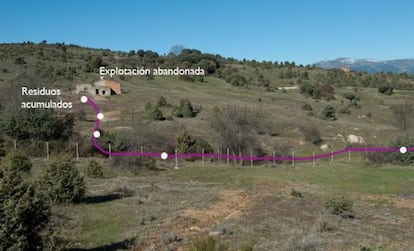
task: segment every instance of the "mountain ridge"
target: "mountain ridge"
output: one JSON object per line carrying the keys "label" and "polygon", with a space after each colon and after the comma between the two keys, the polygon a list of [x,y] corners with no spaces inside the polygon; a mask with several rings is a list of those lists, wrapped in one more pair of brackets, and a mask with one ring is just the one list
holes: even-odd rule
{"label": "mountain ridge", "polygon": [[354,71],[363,72],[374,73],[383,72],[404,73],[414,74],[414,58],[395,59],[389,60],[363,59],[357,59],[349,57],[341,57],[336,59],[330,60],[323,60],[316,63],[314,65],[325,69],[344,68],[348,68]]}

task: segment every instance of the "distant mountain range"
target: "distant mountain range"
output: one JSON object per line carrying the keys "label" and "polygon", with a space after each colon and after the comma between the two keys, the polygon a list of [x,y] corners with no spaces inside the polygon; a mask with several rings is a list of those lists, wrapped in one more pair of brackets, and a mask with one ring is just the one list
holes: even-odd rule
{"label": "distant mountain range", "polygon": [[375,73],[383,71],[384,72],[402,73],[405,72],[412,74],[414,74],[414,59],[401,59],[381,61],[372,59],[364,59],[342,58],[337,58],[339,59],[321,61],[314,64],[317,66],[325,69],[340,68],[348,68],[354,71],[363,72]]}

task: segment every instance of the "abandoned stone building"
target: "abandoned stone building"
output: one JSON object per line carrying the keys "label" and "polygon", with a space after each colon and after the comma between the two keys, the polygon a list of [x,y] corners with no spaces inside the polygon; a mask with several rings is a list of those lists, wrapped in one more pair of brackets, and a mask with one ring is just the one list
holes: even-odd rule
{"label": "abandoned stone building", "polygon": [[113,80],[109,80],[101,79],[92,84],[80,84],[76,85],[76,94],[89,94],[94,96],[98,95],[99,96],[108,96],[120,94],[122,93],[122,89],[120,83],[117,82]]}

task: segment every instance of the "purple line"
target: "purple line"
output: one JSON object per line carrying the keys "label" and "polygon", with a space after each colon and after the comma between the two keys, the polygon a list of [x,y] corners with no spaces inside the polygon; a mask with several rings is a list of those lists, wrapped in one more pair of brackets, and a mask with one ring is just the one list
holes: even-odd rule
{"label": "purple line", "polygon": [[[242,160],[265,161],[309,161],[326,158],[329,158],[333,156],[343,154],[349,152],[399,152],[400,148],[392,147],[394,148],[386,147],[353,147],[351,148],[347,148],[318,155],[312,156],[301,157],[283,156],[241,156],[222,154],[212,153],[188,153],[172,154],[168,154],[168,159],[181,158],[194,158],[206,157],[226,159],[235,160]],[[100,152],[105,155],[112,156],[122,156],[129,157],[133,156],[154,157],[160,158],[162,153],[152,152],[135,152],[131,151],[121,152],[110,152],[102,148],[98,143],[98,139],[94,137],[93,140],[93,146]],[[99,112],[99,108],[95,102],[92,99],[88,98],[88,102],[94,109],[97,115]],[[97,119],[95,124],[94,131],[99,130],[101,120]],[[406,149],[409,151],[414,151],[414,147],[411,147]]]}

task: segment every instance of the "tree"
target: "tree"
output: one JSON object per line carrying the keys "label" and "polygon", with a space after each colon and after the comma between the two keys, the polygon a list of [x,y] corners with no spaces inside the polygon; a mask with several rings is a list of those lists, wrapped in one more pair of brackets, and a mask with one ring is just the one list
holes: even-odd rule
{"label": "tree", "polygon": [[17,157],[14,154],[13,157],[6,157],[2,164],[0,171],[0,250],[43,250],[42,243],[42,233],[47,225],[50,215],[50,209],[46,201],[43,197],[36,189],[34,185],[23,179],[23,175],[22,170],[26,170],[28,165],[27,161],[13,161],[16,159],[22,160],[24,156]]}
{"label": "tree", "polygon": [[69,158],[64,157],[60,157],[53,160],[47,165],[40,179],[40,185],[42,189],[48,196],[51,201],[55,203],[67,203],[80,202],[84,196],[86,188],[85,183],[83,177],[81,177],[79,172],[76,168],[74,162]]}
{"label": "tree", "polygon": [[176,117],[181,117],[188,118],[195,117],[198,113],[198,111],[194,109],[191,103],[188,99],[181,99],[180,101],[180,105],[177,107],[176,105],[173,110],[172,115]]}
{"label": "tree", "polygon": [[179,56],[185,48],[183,45],[175,45],[171,47],[170,52],[177,56]]}
{"label": "tree", "polygon": [[66,140],[71,136],[73,131],[74,117],[72,114],[67,114],[63,116],[58,116],[54,110],[50,109],[10,109],[5,112],[3,119],[1,121],[0,126],[5,134],[10,137],[16,139],[31,139],[42,140],[59,139]]}
{"label": "tree", "polygon": [[263,153],[262,152],[256,136],[257,132],[261,130],[265,120],[260,110],[234,107],[228,107],[221,111],[217,109],[214,113],[210,120],[210,124],[217,134],[219,143],[226,148],[228,147],[232,154],[238,155],[240,153],[249,155],[251,150],[257,154]]}
{"label": "tree", "polygon": [[153,120],[165,120],[165,116],[164,118],[162,111],[157,107],[159,106],[154,106],[150,103],[147,103],[145,109],[145,113],[144,115],[146,119]]}
{"label": "tree", "polygon": [[162,107],[167,105],[167,101],[166,101],[165,97],[161,96],[158,101],[157,103],[158,107]]}

